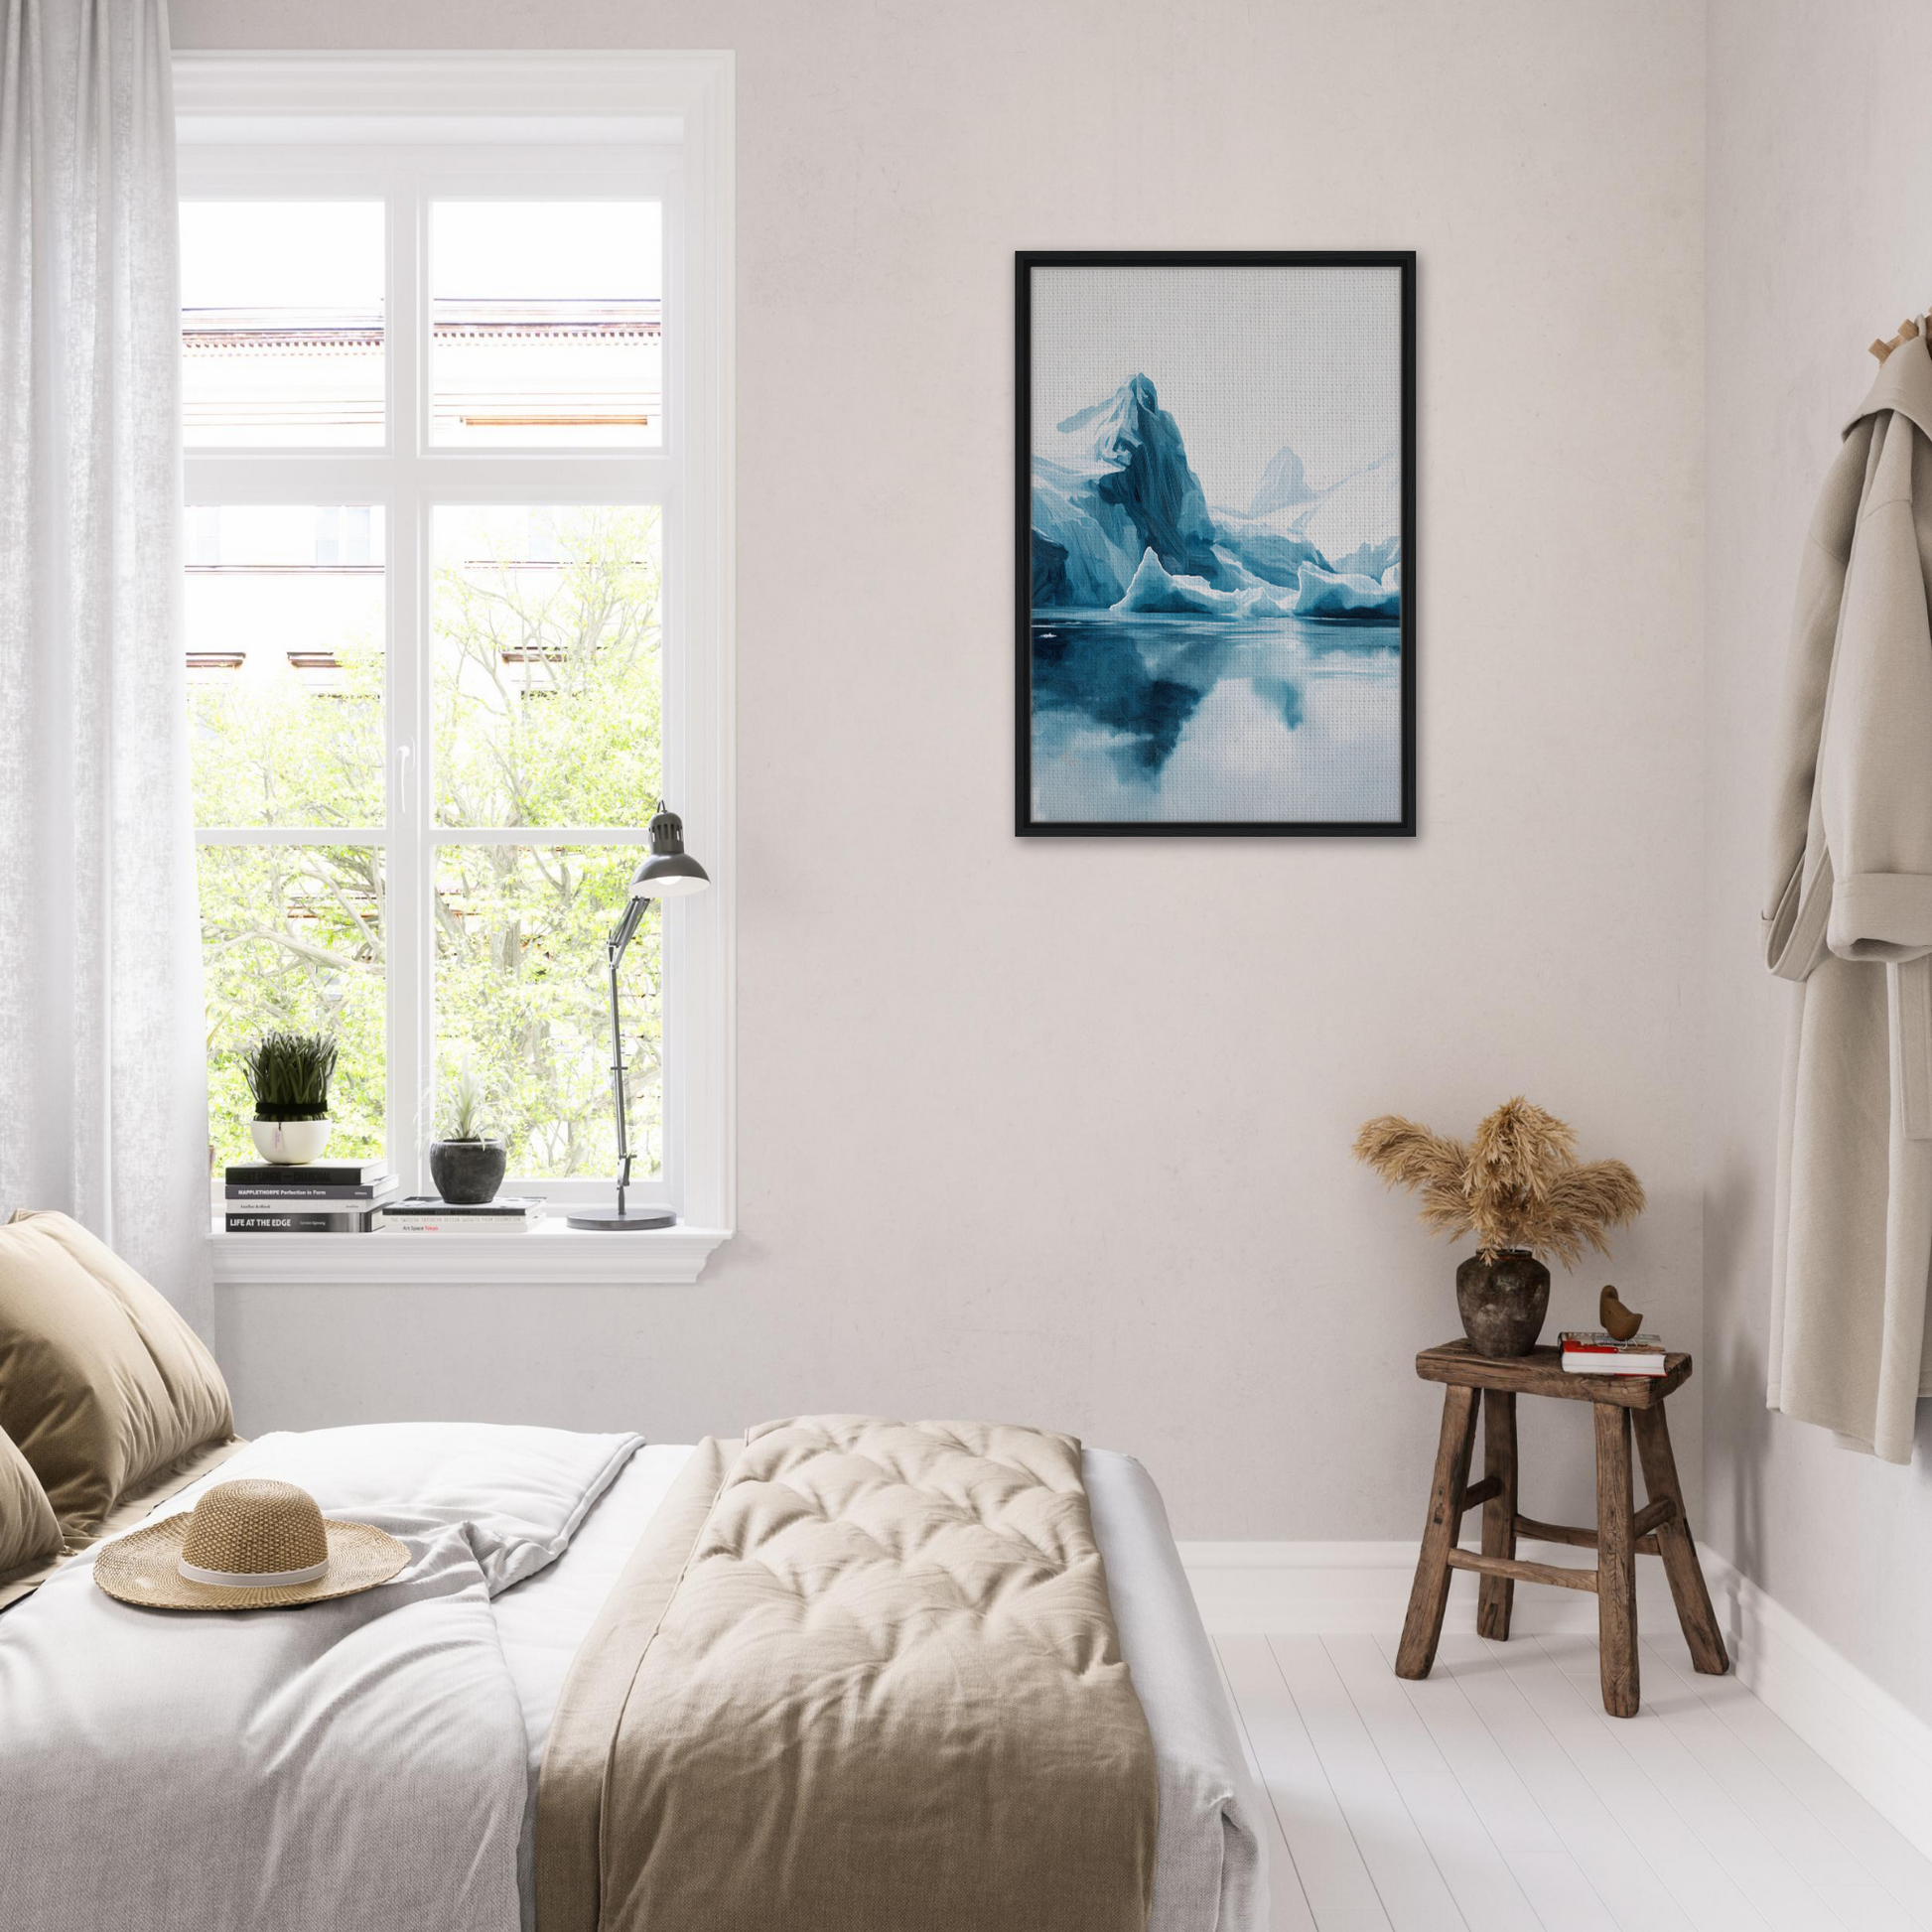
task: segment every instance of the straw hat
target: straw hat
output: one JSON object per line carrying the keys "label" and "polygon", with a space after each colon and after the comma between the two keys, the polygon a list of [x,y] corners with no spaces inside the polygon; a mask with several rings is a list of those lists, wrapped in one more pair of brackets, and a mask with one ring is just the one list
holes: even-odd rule
{"label": "straw hat", "polygon": [[372,1525],[324,1519],[310,1494],[286,1482],[254,1478],[226,1481],[206,1491],[191,1514],[177,1514],[105,1546],[94,1561],[94,1581],[110,1595],[132,1604],[187,1609],[248,1609],[309,1603],[362,1591],[392,1579],[410,1561],[406,1545]]}

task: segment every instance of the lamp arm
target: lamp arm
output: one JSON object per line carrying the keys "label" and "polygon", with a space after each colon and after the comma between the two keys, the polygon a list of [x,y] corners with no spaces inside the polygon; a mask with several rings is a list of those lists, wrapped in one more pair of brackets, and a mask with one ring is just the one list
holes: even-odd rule
{"label": "lamp arm", "polygon": [[607,952],[615,952],[616,958],[613,963],[621,960],[623,952],[634,935],[649,902],[648,898],[629,898],[619,921],[613,928],[607,938]]}
{"label": "lamp arm", "polygon": [[607,938],[608,983],[613,1056],[611,1069],[618,1158],[617,1206],[620,1217],[623,1215],[632,1163],[627,1136],[627,1101],[621,1028],[619,975],[622,957],[642,917],[647,899],[631,898],[623,914]]}

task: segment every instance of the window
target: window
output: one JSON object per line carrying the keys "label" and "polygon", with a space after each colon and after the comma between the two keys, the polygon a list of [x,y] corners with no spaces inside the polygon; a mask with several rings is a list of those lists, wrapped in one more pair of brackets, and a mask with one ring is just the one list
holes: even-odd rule
{"label": "window", "polygon": [[[210,1137],[218,1161],[249,1155],[241,1047],[270,1026],[330,1031],[340,1042],[332,1152],[385,1157],[409,1190],[423,1187],[440,1095],[467,1069],[511,1143],[511,1185],[568,1202],[609,1195],[615,1165],[604,949],[660,796],[678,810],[715,890],[650,911],[625,957],[622,1013],[637,1196],[665,1200],[714,1241],[730,1228],[729,345],[729,57],[184,57],[180,59],[186,629],[209,1041]],[[260,1242],[223,1273],[308,1265]],[[324,1272],[349,1263],[338,1241]]]}

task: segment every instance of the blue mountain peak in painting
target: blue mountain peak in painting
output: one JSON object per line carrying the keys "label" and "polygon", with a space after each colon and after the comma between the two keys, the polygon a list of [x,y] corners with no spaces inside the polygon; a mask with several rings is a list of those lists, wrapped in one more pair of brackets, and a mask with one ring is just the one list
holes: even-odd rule
{"label": "blue mountain peak in painting", "polygon": [[1283,447],[1270,462],[1249,505],[1248,516],[1255,518],[1265,517],[1274,512],[1313,501],[1317,493],[1309,485],[1302,458],[1292,447]]}
{"label": "blue mountain peak in painting", "polygon": [[1035,472],[1046,468],[1049,484],[1066,499],[1069,523],[1085,519],[1097,525],[1101,543],[1082,531],[1073,573],[1095,589],[1120,582],[1119,561],[1131,549],[1128,577],[1140,555],[1151,547],[1165,568],[1176,574],[1215,575],[1215,528],[1199,482],[1188,463],[1181,433],[1173,416],[1161,407],[1154,383],[1138,372],[1106,399],[1058,423],[1051,455],[1036,459]]}
{"label": "blue mountain peak in painting", "polygon": [[1032,602],[1036,609],[1181,608],[1236,619],[1267,614],[1392,618],[1400,609],[1398,469],[1387,457],[1319,490],[1309,483],[1300,455],[1285,446],[1268,464],[1246,513],[1209,507],[1178,428],[1146,373],[1135,373],[1106,398],[1035,434],[1033,456]]}

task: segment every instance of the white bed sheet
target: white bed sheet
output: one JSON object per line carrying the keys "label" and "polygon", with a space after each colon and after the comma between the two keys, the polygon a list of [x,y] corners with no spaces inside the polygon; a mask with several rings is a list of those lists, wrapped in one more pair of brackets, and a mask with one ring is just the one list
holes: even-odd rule
{"label": "white bed sheet", "polygon": [[0,1928],[30,1932],[509,1932],[521,1913],[519,1844],[529,1790],[527,1725],[487,1597],[550,1563],[586,1522],[601,1491],[629,1473],[640,1439],[494,1425],[375,1425],[265,1436],[156,1510],[156,1518],[190,1511],[208,1486],[239,1477],[297,1482],[330,1514],[378,1525],[408,1546],[410,1565],[383,1587],[290,1610],[199,1615],[131,1606],[94,1587],[92,1548],[0,1617]]}
{"label": "white bed sheet", "polygon": [[[1146,1713],[1157,1758],[1161,1797],[1156,1885],[1148,1932],[1261,1932],[1268,1918],[1264,1840],[1256,1826],[1262,1811],[1247,1772],[1220,1674],[1186,1582],[1158,1491],[1140,1463],[1123,1454],[1087,1449],[1082,1466],[1123,1649]],[[590,1512],[564,1555],[534,1578],[498,1595],[490,1605],[525,1718],[530,1781],[519,1860],[525,1928],[533,1924],[530,1872],[536,1782],[547,1734],[573,1655],[691,1449],[688,1446],[650,1445],[640,1449]]]}

